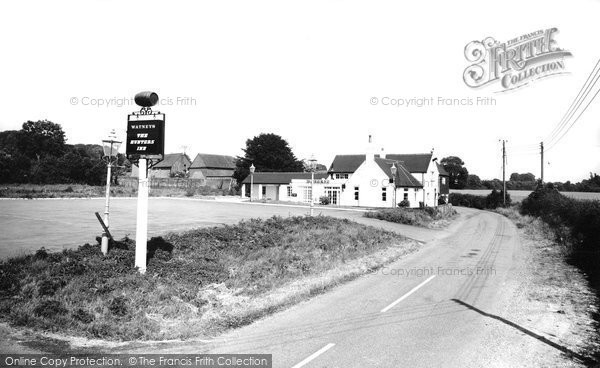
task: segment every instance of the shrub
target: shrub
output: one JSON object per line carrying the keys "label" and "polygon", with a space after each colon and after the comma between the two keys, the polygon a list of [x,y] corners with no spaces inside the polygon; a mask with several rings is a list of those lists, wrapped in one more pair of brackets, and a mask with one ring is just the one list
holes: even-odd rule
{"label": "shrub", "polygon": [[410,202],[407,200],[403,200],[397,204],[399,205],[397,206],[402,207],[410,207]]}
{"label": "shrub", "polygon": [[72,318],[82,323],[87,324],[91,323],[94,319],[93,315],[92,315],[81,308],[79,308],[71,314]]}
{"label": "shrub", "polygon": [[109,309],[111,313],[117,316],[125,316],[127,313],[127,308],[126,301],[125,297],[121,296],[120,296],[113,298],[109,304]]}
{"label": "shrub", "polygon": [[411,225],[421,226],[425,227],[430,225],[434,221],[452,217],[457,213],[454,209],[446,210],[435,207],[426,207],[415,209],[399,207],[394,209],[383,209],[375,211],[371,211],[364,213],[364,217],[380,219],[386,221]]}
{"label": "shrub", "polygon": [[329,205],[330,203],[330,198],[327,196],[322,196],[319,198],[320,204],[325,205]]}
{"label": "shrub", "polygon": [[55,300],[43,300],[34,308],[33,312],[35,316],[41,317],[50,318],[63,315],[68,311],[64,307],[59,301]]}
{"label": "shrub", "polygon": [[[495,189],[486,197],[476,195],[457,193],[450,193],[449,198],[449,202],[454,206],[458,206],[474,208],[479,209],[494,209],[498,207],[503,207],[503,192]],[[506,196],[506,200],[507,206],[510,205],[511,201],[510,195],[507,192]]]}

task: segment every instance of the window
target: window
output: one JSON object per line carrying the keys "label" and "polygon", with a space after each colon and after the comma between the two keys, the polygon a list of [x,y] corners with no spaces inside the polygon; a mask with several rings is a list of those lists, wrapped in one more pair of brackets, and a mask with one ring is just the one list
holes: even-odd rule
{"label": "window", "polygon": [[443,177],[441,179],[442,184],[445,185],[446,183],[446,179],[447,178]]}
{"label": "window", "polygon": [[336,173],[335,175],[335,179],[347,179],[349,178],[349,174],[345,173],[345,174]]}
{"label": "window", "polygon": [[267,188],[266,186],[262,186],[262,195],[265,196],[267,192]]}
{"label": "window", "polygon": [[293,186],[287,186],[287,195],[288,197],[292,197],[293,196],[292,187]]}
{"label": "window", "polygon": [[357,186],[355,187],[354,188],[354,200],[357,201],[359,200],[359,187]]}
{"label": "window", "polygon": [[408,193],[406,192],[405,191],[403,199],[406,201],[408,201]]}
{"label": "window", "polygon": [[387,199],[387,189],[388,188],[384,187],[382,189],[382,201],[386,201]]}
{"label": "window", "polygon": [[307,186],[302,188],[303,197],[303,201],[306,202],[311,202],[312,200],[312,191],[310,187],[311,186]]}
{"label": "window", "polygon": [[404,188],[404,192],[408,192],[409,189],[408,188]]}

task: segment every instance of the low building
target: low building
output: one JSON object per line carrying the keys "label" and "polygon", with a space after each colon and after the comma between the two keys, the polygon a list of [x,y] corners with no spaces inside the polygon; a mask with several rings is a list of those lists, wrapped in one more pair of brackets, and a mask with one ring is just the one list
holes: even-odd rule
{"label": "low building", "polygon": [[[171,154],[165,154],[163,160],[151,168],[148,172],[148,178],[168,178],[180,175],[180,176],[184,176],[190,167],[191,161],[187,155],[182,153],[175,153]],[[131,177],[139,177],[139,169],[137,165],[132,165]]]}
{"label": "low building", "polygon": [[298,202],[310,202],[311,198],[316,204],[321,196],[325,195],[323,186],[326,182],[328,175],[327,173],[314,173],[314,194],[311,190],[311,173],[299,172],[258,172],[249,175],[242,181],[241,192],[242,197],[252,197],[252,200],[268,200]]}
{"label": "low building", "polygon": [[235,170],[235,158],[231,156],[212,154],[207,154],[199,153],[195,158],[191,165],[189,172],[189,177],[192,179],[200,179],[205,180],[206,185],[221,189],[227,188],[228,189],[234,185],[233,174]]}

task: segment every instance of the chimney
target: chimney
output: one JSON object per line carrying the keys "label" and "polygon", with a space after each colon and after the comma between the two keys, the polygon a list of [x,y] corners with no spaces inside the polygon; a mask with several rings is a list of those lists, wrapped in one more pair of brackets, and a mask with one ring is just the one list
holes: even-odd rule
{"label": "chimney", "polygon": [[381,148],[380,157],[384,159],[386,158],[386,154],[385,149],[384,147]]}
{"label": "chimney", "polygon": [[373,161],[375,157],[375,150],[374,146],[372,142],[372,137],[373,136],[369,135],[368,143],[366,153],[366,160],[371,161]]}

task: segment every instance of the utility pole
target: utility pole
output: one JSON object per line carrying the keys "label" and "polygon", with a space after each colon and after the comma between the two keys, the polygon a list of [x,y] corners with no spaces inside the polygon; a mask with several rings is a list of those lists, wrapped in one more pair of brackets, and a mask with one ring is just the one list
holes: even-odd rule
{"label": "utility pole", "polygon": [[544,181],[544,146],[543,142],[544,141],[540,142],[541,164],[541,182],[543,185]]}
{"label": "utility pole", "polygon": [[502,174],[503,180],[502,178],[503,184],[503,203],[505,207],[506,205],[506,186],[505,175],[506,157],[505,140],[502,140]]}

